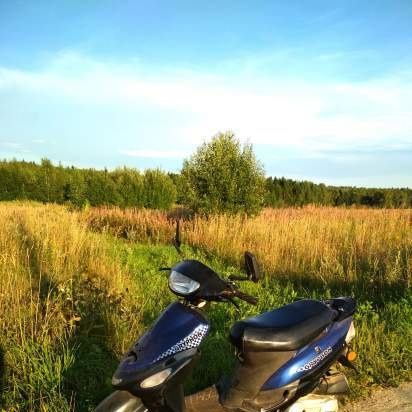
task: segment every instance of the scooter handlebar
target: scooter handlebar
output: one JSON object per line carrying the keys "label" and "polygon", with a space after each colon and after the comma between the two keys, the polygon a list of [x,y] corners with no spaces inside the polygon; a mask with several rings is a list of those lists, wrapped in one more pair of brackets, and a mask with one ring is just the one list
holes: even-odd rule
{"label": "scooter handlebar", "polygon": [[244,293],[238,290],[236,290],[234,294],[234,296],[240,299],[245,301],[250,304],[255,305],[258,303],[258,299],[255,297]]}

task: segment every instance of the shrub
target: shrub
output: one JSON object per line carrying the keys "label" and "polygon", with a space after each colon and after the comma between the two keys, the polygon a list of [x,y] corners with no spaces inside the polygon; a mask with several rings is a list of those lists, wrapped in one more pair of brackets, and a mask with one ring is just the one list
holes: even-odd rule
{"label": "shrub", "polygon": [[264,191],[264,173],[263,168],[254,155],[251,145],[247,144],[242,147],[240,143],[231,132],[217,134],[209,143],[205,143],[197,149],[196,153],[184,161],[182,172],[183,203],[196,211],[207,213],[214,213],[219,212],[256,214],[262,207]]}
{"label": "shrub", "polygon": [[170,208],[176,199],[177,192],[174,184],[170,177],[165,173],[158,169],[147,169],[144,173],[144,192],[145,206],[146,208],[161,209],[166,209]]}

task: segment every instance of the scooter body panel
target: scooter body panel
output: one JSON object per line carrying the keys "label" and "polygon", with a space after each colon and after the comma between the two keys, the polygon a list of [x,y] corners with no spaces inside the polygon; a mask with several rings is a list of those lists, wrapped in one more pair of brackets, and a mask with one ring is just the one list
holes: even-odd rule
{"label": "scooter body panel", "polygon": [[293,382],[304,379],[309,375],[314,374],[321,369],[332,360],[334,360],[342,349],[344,342],[352,321],[352,316],[339,322],[335,322],[330,325],[321,336],[296,352],[295,356],[278,369],[263,385],[262,390],[270,390],[280,388]]}
{"label": "scooter body panel", "polygon": [[159,361],[177,353],[182,352],[188,349],[197,348],[206,336],[209,330],[209,324],[205,317],[197,311],[179,302],[174,302],[168,306],[156,321],[152,328],[148,331],[135,343],[134,347],[137,358],[132,368],[143,370]]}
{"label": "scooter body panel", "polygon": [[198,357],[198,347],[208,334],[209,328],[209,323],[198,311],[179,302],[175,302],[169,305],[166,309],[158,318],[155,323],[129,350],[118,366],[112,378],[112,384],[116,389],[129,390],[138,395],[141,383],[147,378],[169,367],[172,372],[164,384],[173,379],[188,365],[189,361]]}

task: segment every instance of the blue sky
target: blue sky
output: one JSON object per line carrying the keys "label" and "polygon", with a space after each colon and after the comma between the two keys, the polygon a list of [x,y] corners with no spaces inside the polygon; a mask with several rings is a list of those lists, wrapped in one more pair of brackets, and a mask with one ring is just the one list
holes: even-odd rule
{"label": "blue sky", "polygon": [[36,160],[46,157],[64,164],[99,168],[125,165],[139,168],[160,167],[166,170],[179,170],[183,159],[219,131],[232,130],[243,141],[252,143],[268,174],[331,184],[388,187],[412,186],[412,1],[211,1],[205,2],[183,1],[12,1],[0,0],[0,157]]}

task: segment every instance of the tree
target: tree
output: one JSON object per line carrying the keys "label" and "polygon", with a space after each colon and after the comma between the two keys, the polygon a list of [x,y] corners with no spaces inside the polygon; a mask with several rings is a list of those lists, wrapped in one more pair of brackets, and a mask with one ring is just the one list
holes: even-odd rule
{"label": "tree", "polygon": [[118,192],[115,183],[106,169],[102,171],[90,169],[86,171],[85,177],[86,193],[87,193],[85,202],[89,202],[91,206],[108,205],[119,205],[121,202],[121,197]]}
{"label": "tree", "polygon": [[158,169],[146,169],[143,177],[144,187],[145,208],[162,209],[169,209],[176,200],[177,193],[176,188],[171,178],[164,172]]}
{"label": "tree", "polygon": [[131,207],[135,207],[139,208],[143,207],[145,202],[144,195],[144,181],[143,177],[138,170],[134,169],[129,169],[124,167],[117,169],[111,173],[111,177],[115,183],[116,187],[121,199],[119,204],[121,208]]}
{"label": "tree", "polygon": [[243,212],[250,215],[258,212],[262,208],[265,185],[265,181],[263,168],[254,155],[251,145],[247,144],[242,147],[232,132],[216,134],[209,143],[203,143],[190,158],[185,160],[181,171],[183,191],[183,203],[194,210],[206,213],[219,213],[223,212],[236,213]]}

